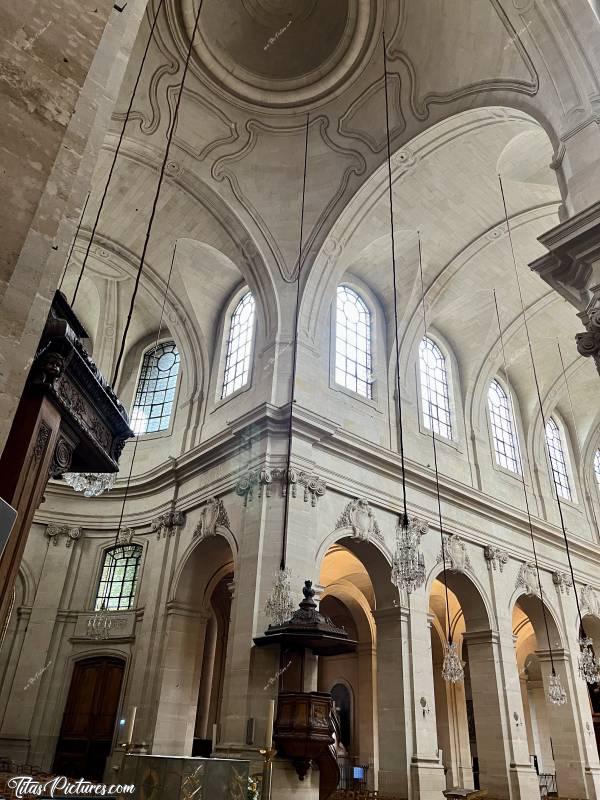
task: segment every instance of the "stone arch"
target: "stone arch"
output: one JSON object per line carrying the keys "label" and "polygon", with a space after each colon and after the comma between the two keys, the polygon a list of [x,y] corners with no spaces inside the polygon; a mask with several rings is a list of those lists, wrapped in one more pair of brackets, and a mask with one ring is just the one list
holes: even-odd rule
{"label": "stone arch", "polygon": [[[461,607],[464,618],[466,628],[468,632],[496,630],[496,621],[489,599],[482,584],[473,573],[469,573],[453,571],[446,568],[446,583],[448,588],[456,597]],[[426,584],[427,596],[431,596],[433,583],[437,580],[443,584],[444,580],[443,564],[437,564],[430,572]]]}

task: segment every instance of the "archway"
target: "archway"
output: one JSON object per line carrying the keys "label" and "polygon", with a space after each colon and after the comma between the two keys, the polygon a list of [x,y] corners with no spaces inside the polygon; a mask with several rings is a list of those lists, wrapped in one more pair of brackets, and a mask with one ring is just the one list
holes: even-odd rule
{"label": "archway", "polygon": [[[475,579],[462,572],[448,572],[434,576],[430,591],[430,609],[437,635],[444,643],[448,640],[449,626],[464,664],[464,682],[448,686],[440,682],[439,651],[432,647],[436,702],[440,720],[438,727],[438,741],[444,741],[451,752],[442,755],[448,781],[461,781],[462,785],[480,787],[496,798],[510,798],[509,758],[504,716],[502,680],[499,668],[499,636],[492,623],[482,592],[475,583]],[[449,615],[446,611],[445,586],[448,590]]]}
{"label": "archway", "polygon": [[183,557],[173,583],[173,589],[168,603],[162,677],[153,746],[153,751],[166,755],[179,754],[192,755],[193,751],[210,754],[213,746],[213,725],[218,723],[223,691],[223,681],[228,641],[232,583],[235,571],[232,547],[224,536],[216,535],[193,543]]}
{"label": "archway", "polygon": [[[320,603],[320,610],[348,632],[349,636],[358,642],[357,652],[320,659],[318,669],[318,690],[332,693],[337,706],[341,740],[338,744],[338,762],[341,774],[340,787],[350,789],[358,785],[373,788],[377,787],[378,752],[375,630],[371,615],[376,603],[376,592],[368,569],[356,553],[358,543],[347,537],[330,547],[322,561],[319,582],[323,588]],[[379,560],[380,554],[370,553],[368,547],[358,549],[371,565],[384,566]]]}

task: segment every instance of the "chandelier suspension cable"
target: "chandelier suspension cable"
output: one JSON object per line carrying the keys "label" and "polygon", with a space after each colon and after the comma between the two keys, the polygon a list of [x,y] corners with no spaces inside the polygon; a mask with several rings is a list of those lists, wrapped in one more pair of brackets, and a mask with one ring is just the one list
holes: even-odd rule
{"label": "chandelier suspension cable", "polygon": [[[552,676],[556,676],[556,673],[545,605],[543,598],[543,594],[540,571],[535,540],[525,477],[521,469],[521,479],[532,549],[535,565],[540,602],[548,645],[551,664]],[[493,294],[496,316],[498,327],[504,371],[507,382],[510,387],[510,380],[507,360],[497,297],[495,288]],[[512,392],[508,391],[511,413],[514,420],[517,418],[515,412],[514,401]]]}
{"label": "chandelier suspension cable", "polygon": [[[436,489],[438,516],[440,535],[444,582],[447,623],[447,631],[448,645],[451,646],[453,642],[452,635],[447,578],[446,555],[444,543],[443,523],[439,479],[439,474],[437,456],[437,447],[435,431],[435,426],[432,419],[432,424],[431,429]],[[424,332],[424,336],[427,338],[428,329],[425,296],[424,280],[422,258],[422,246],[420,232],[417,232],[418,238],[419,271],[421,287],[421,303],[423,316]],[[430,402],[430,388],[428,385],[428,398]]]}
{"label": "chandelier suspension cable", "polygon": [[383,32],[384,93],[385,97],[386,132],[389,208],[390,222],[394,312],[394,335],[396,366],[396,388],[398,407],[399,446],[401,465],[402,501],[403,509],[401,523],[402,528],[408,526],[404,446],[400,369],[400,353],[399,348],[397,294],[397,277],[395,245],[393,201],[391,160],[391,144],[389,110],[386,45],[385,32]]}
{"label": "chandelier suspension cable", "polygon": [[293,431],[293,409],[296,402],[295,394],[296,386],[298,339],[302,263],[303,257],[303,237],[306,193],[308,149],[310,115],[307,114],[305,130],[305,138],[303,176],[299,239],[298,264],[296,286],[296,292],[292,346],[292,359],[290,405],[288,429],[286,472],[284,478],[284,484],[286,488],[285,499],[284,522],[280,570],[286,570],[287,543],[289,526],[290,504],[291,467]]}
{"label": "chandelier suspension cable", "polygon": [[[503,184],[501,176],[498,175],[500,189],[511,250],[514,269],[522,313],[523,321],[527,339],[530,358],[542,423],[545,436],[546,426],[546,421],[537,372],[527,318],[524,300],[519,277],[517,263]],[[564,519],[563,511],[554,474],[551,469],[560,521],[570,573],[571,576],[581,631],[585,639],[585,634],[573,567]]]}
{"label": "chandelier suspension cable", "polygon": [[154,34],[156,25],[164,0],[160,0],[152,22],[150,32],[145,47],[127,109],[107,178],[92,228],[71,302],[72,308],[75,302],[99,222],[113,175],[117,159],[119,155],[126,128],[129,121],[134,101],[145,63]]}
{"label": "chandelier suspension cable", "polygon": [[[117,544],[121,533],[125,509],[128,498],[133,471],[140,436],[138,433],[135,438],[129,471],[126,482],[115,539],[115,544]],[[155,357],[156,351],[161,338],[166,304],[176,255],[178,240],[176,240],[174,246],[167,279],[163,296],[156,338],[154,346],[151,351]]]}
{"label": "chandelier suspension cable", "polygon": [[65,265],[58,288],[59,291],[62,291],[62,287],[69,267],[75,244],[79,234],[90,196],[90,192],[88,192],[81,212],[71,244]]}
{"label": "chandelier suspension cable", "polygon": [[204,0],[199,0],[199,4],[191,34],[176,102],[170,127],[168,132],[167,141],[161,166],[157,185],[138,267],[126,322],[117,359],[112,383],[115,387],[124,353],[127,335],[129,330],[145,259],[150,240],[157,208],[175,129],[177,127],[179,111],[181,103],[185,81],[198,28],[200,15]]}
{"label": "chandelier suspension cable", "polygon": [[[570,386],[567,379],[565,365],[559,340],[557,337],[556,341],[564,382],[567,392],[572,420],[574,429],[578,459],[579,463],[583,465],[583,455],[580,442],[578,425],[576,419]],[[591,501],[589,504],[595,526],[598,528],[598,522],[593,503]]]}

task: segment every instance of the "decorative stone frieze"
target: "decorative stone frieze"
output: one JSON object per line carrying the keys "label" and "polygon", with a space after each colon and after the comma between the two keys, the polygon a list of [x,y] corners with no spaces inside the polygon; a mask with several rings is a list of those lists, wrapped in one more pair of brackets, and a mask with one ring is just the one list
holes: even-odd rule
{"label": "decorative stone frieze", "polygon": [[163,514],[151,521],[151,531],[156,533],[159,540],[164,537],[171,536],[178,532],[185,525],[185,514],[181,511],[171,511]]}
{"label": "decorative stone frieze", "polygon": [[581,589],[580,596],[580,603],[582,615],[588,614],[598,616],[600,616],[600,599],[598,595],[598,591],[595,588],[588,584]]}
{"label": "decorative stone frieze", "polygon": [[436,562],[441,564],[445,559],[446,568],[452,571],[464,572],[468,569],[473,569],[468,555],[466,551],[466,546],[460,535],[444,535],[443,540],[443,554],[441,549]]}
{"label": "decorative stone frieze", "polygon": [[289,475],[286,469],[265,467],[259,470],[252,471],[238,480],[236,487],[236,493],[244,498],[244,506],[253,499],[256,491],[259,499],[264,495],[270,498],[272,491],[272,485],[277,482],[281,488],[281,496],[285,498],[288,484],[291,488],[292,497],[297,498],[297,487],[302,486],[304,490],[303,495],[304,502],[310,501],[312,506],[315,507],[319,498],[325,494],[326,488],[326,482],[314,474],[290,468]]}
{"label": "decorative stone frieze", "polygon": [[212,496],[203,507],[201,511],[200,519],[193,533],[193,538],[205,538],[216,535],[217,526],[223,527],[230,530],[230,525],[227,512],[221,499]]}
{"label": "decorative stone frieze", "polygon": [[347,504],[343,512],[336,522],[336,530],[347,527],[352,528],[353,538],[368,541],[372,536],[382,541],[383,537],[368,500],[364,498],[357,498]]}
{"label": "decorative stone frieze", "polygon": [[566,573],[562,571],[553,571],[552,576],[553,582],[561,594],[566,593],[568,596],[573,585],[571,577]]}
{"label": "decorative stone frieze", "polygon": [[489,565],[494,571],[498,570],[502,573],[506,564],[508,563],[509,557],[506,551],[494,546],[489,545],[484,548],[484,556]]}
{"label": "decorative stone frieze", "polygon": [[66,547],[69,548],[78,540],[82,537],[82,529],[78,527],[66,525],[60,525],[52,523],[46,526],[45,534],[55,547],[57,546],[61,537],[65,538]]}
{"label": "decorative stone frieze", "polygon": [[521,565],[516,581],[516,589],[523,588],[526,594],[540,597],[540,590],[537,573],[536,566],[532,561]]}

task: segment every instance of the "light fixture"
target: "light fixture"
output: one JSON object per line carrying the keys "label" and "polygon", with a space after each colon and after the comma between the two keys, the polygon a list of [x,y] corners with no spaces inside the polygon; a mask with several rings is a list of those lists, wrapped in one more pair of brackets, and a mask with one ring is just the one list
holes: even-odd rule
{"label": "light fixture", "polygon": [[594,654],[593,649],[593,640],[586,636],[582,636],[579,640],[579,644],[581,651],[578,663],[580,676],[589,684],[594,684],[600,682],[600,664]]}
{"label": "light fixture", "polygon": [[396,543],[392,561],[391,582],[400,590],[404,590],[410,593],[424,584],[426,576],[424,558],[420,548],[420,538],[427,532],[428,524],[414,517],[410,518],[402,516],[396,528]]}
{"label": "light fixture", "polygon": [[62,475],[63,479],[74,491],[83,493],[85,497],[96,497],[113,488],[117,477],[117,473],[86,473],[69,472]]}
{"label": "light fixture", "polygon": [[558,705],[563,705],[567,703],[567,695],[561,683],[560,678],[553,670],[549,680],[548,697],[551,703]]}
{"label": "light fixture", "polygon": [[104,640],[109,638],[109,633],[112,626],[112,618],[103,601],[101,608],[96,611],[93,615],[89,617],[87,624],[87,638],[98,640]]}
{"label": "light fixture", "polygon": [[272,625],[282,625],[290,619],[295,609],[295,605],[292,599],[291,592],[291,572],[289,568],[281,568],[277,573],[274,585],[265,605],[265,611],[267,615],[271,620]]}
{"label": "light fixture", "polygon": [[464,681],[464,664],[461,660],[458,654],[458,650],[456,642],[449,640],[445,647],[444,658],[442,668],[442,678],[447,682],[455,684]]}

